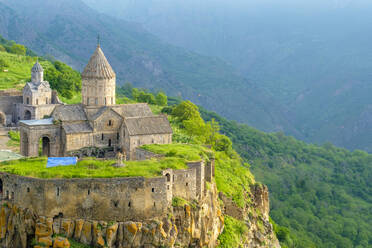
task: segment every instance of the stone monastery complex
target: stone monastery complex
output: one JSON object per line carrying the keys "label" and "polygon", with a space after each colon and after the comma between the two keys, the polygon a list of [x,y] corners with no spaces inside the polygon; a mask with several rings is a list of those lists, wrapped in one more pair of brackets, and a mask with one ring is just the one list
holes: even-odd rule
{"label": "stone monastery complex", "polygon": [[163,115],[155,116],[147,104],[134,104],[116,105],[115,91],[116,87],[116,76],[99,45],[98,45],[82,74],[82,103],[74,105],[65,105],[58,98],[57,93],[51,90],[49,83],[43,80],[43,68],[37,61],[33,67],[31,81],[27,83],[23,90],[22,96],[4,96],[0,98],[0,103],[5,102],[0,107],[0,117],[3,124],[17,123],[20,127],[21,145],[21,155],[28,157],[37,157],[39,153],[39,140],[42,140],[42,155],[54,157],[67,156],[83,156],[114,157],[117,151],[123,153],[127,159],[135,159],[135,148],[145,144],[168,144],[172,142],[172,131],[167,117]]}

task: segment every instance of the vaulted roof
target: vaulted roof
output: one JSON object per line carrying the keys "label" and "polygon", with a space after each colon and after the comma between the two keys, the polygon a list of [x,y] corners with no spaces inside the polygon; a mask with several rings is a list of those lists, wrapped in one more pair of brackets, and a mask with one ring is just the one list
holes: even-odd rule
{"label": "vaulted roof", "polygon": [[85,112],[83,106],[79,104],[74,104],[76,105],[61,105],[56,107],[52,114],[53,118],[56,120],[67,121],[83,121],[87,120],[87,117]]}
{"label": "vaulted roof", "polygon": [[116,75],[106,58],[102,50],[99,45],[98,45],[94,53],[91,57],[89,61],[82,74],[82,78],[89,78],[106,79],[110,79],[115,77]]}
{"label": "vaulted roof", "polygon": [[164,115],[160,115],[158,116],[140,117],[136,117],[126,118],[124,121],[129,133],[129,135],[140,135],[161,134],[170,134],[172,133],[172,129],[168,120],[166,116]]}

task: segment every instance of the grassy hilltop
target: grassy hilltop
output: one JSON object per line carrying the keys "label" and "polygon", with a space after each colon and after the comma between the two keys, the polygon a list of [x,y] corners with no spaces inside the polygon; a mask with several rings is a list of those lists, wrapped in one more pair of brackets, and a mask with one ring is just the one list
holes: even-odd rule
{"label": "grassy hilltop", "polygon": [[[178,166],[183,167],[186,160],[195,160],[201,156],[207,158],[212,156],[216,158],[216,181],[218,189],[231,197],[240,207],[248,203],[246,196],[247,190],[255,181],[252,171],[256,178],[269,186],[272,219],[281,226],[273,225],[283,247],[372,247],[372,232],[370,228],[372,224],[372,155],[359,151],[352,152],[329,144],[319,146],[305,143],[279,133],[264,133],[248,126],[229,121],[214,113],[201,109],[201,120],[198,108],[190,102],[181,103],[180,99],[168,98],[169,107],[162,100],[161,94],[153,94],[145,90],[134,89],[128,84],[117,90],[119,103],[135,102],[148,102],[154,113],[168,113],[174,133],[175,144],[162,146],[156,145],[144,146],[148,150],[165,155],[166,159],[174,159],[180,162]],[[243,222],[227,217],[225,231],[221,238],[221,247],[236,247],[243,236],[245,231]],[[90,171],[85,166],[90,163],[96,163],[89,160],[77,166],[83,170],[69,174],[56,170],[49,174],[41,174],[42,170],[31,176],[48,177],[84,177]],[[143,176],[156,175],[166,162],[157,163],[152,173],[141,171]],[[0,166],[9,171],[16,170],[15,166],[8,162]],[[142,164],[132,163],[129,167],[138,169]],[[204,149],[205,143],[211,148],[213,155]],[[97,172],[108,165],[97,166]],[[45,164],[45,158],[35,159]],[[137,175],[126,172],[126,176]],[[187,143],[190,145],[180,145],[176,143]],[[30,77],[27,72],[24,79]],[[24,173],[22,169],[17,173]]]}

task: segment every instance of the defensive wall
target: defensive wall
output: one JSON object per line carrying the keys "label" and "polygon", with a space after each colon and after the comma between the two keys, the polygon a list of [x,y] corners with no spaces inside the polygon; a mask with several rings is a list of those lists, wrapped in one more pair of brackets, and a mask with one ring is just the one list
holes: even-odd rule
{"label": "defensive wall", "polygon": [[203,175],[214,170],[213,162],[204,163],[203,161],[188,163],[189,169],[179,170],[168,169],[163,171],[163,176],[152,178],[137,177],[121,178],[100,178],[78,179],[42,179],[25,177],[7,173],[0,173],[0,191],[1,200],[10,202],[22,208],[31,209],[40,215],[52,218],[60,215],[66,218],[111,221],[147,220],[151,218],[166,216],[168,209],[172,204],[173,197],[181,197],[190,201],[200,199],[205,193],[205,178],[211,178]]}

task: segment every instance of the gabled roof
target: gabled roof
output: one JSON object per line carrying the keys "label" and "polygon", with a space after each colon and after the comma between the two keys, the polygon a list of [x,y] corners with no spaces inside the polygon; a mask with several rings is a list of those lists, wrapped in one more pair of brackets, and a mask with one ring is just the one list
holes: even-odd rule
{"label": "gabled roof", "polygon": [[129,135],[139,135],[162,134],[170,134],[173,132],[169,122],[166,116],[164,115],[158,115],[160,116],[140,117],[136,117],[126,118],[124,121],[129,133]]}
{"label": "gabled roof", "polygon": [[91,78],[106,79],[110,79],[116,77],[115,73],[110,65],[107,60],[104,54],[99,45],[98,45],[94,53],[91,57],[89,61],[82,74],[82,78]]}
{"label": "gabled roof", "polygon": [[102,108],[98,110],[98,112],[94,114],[91,118],[91,120],[96,120],[106,112],[109,111],[113,111],[118,117],[122,119],[122,116],[114,110],[112,109],[114,108],[104,106],[103,108],[102,106]]}
{"label": "gabled roof", "polygon": [[24,88],[24,89],[29,88],[31,92],[36,92],[38,91],[40,87],[44,87],[49,89],[51,90],[49,83],[50,82],[44,81],[42,82],[30,82],[26,83],[25,87]]}
{"label": "gabled roof", "polygon": [[76,105],[60,105],[56,107],[52,114],[52,115],[55,120],[68,121],[83,121],[87,120],[87,117],[85,112],[83,106],[79,104],[74,104]]}
{"label": "gabled roof", "polygon": [[93,130],[89,123],[87,122],[83,122],[81,123],[65,124],[62,126],[66,133],[66,134],[79,133],[89,133],[93,131]]}
{"label": "gabled roof", "polygon": [[140,117],[153,116],[153,114],[148,104],[144,103],[140,103],[138,104],[128,104],[122,105],[112,106],[113,109],[123,117],[125,118],[132,117]]}

